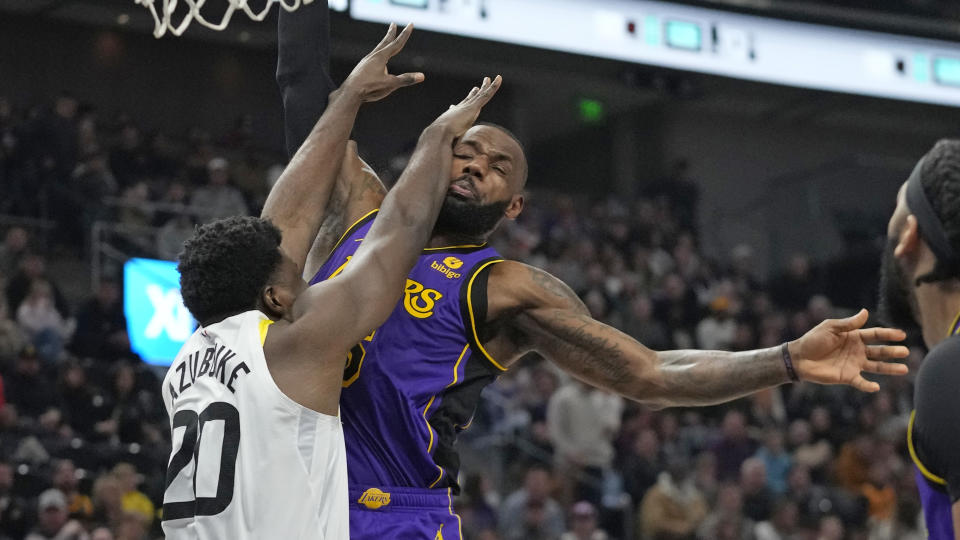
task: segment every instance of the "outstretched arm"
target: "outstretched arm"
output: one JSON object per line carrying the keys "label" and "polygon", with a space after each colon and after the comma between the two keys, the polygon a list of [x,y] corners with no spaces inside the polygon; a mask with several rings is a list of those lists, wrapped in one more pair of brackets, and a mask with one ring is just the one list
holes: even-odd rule
{"label": "outstretched arm", "polygon": [[[488,320],[501,316],[507,317],[505,324],[512,332],[501,331],[493,346],[514,358],[527,351],[537,351],[573,375],[591,384],[654,406],[700,406],[721,403],[770,387],[790,382],[780,347],[741,352],[687,350],[656,352],[647,348],[626,334],[591,318],[585,306],[565,284],[546,272],[523,264],[506,262],[493,266],[488,287],[490,307]],[[905,347],[868,344],[880,341],[900,341],[906,336],[899,330],[877,328],[864,330],[859,329],[866,321],[866,311],[842,320],[828,320],[788,345],[799,379],[828,384],[848,384],[864,391],[876,391],[880,386],[861,377],[861,371],[894,375],[905,374],[906,366],[879,360],[905,357],[908,352]]]}
{"label": "outstretched arm", "polygon": [[386,198],[378,216],[363,242],[343,272],[336,277],[313,286],[299,297],[294,307],[295,324],[304,332],[304,345],[316,351],[341,354],[381,324],[393,310],[403,291],[406,278],[429,238],[444,198],[449,188],[453,141],[473,124],[480,110],[498,90],[502,80],[498,76],[495,80],[485,79],[481,88],[474,88],[460,104],[452,107],[423,131],[409,163],[396,185]]}
{"label": "outstretched arm", "polygon": [[278,32],[278,61],[276,78],[282,94],[287,155],[290,159],[307,138],[327,105],[327,96],[337,88],[329,74],[330,58],[330,38],[329,9],[327,3],[321,0],[309,5],[304,5],[294,13],[279,9]]}
{"label": "outstretched arm", "polygon": [[271,191],[264,206],[262,217],[269,218],[283,233],[282,248],[298,265],[302,273],[309,250],[323,221],[323,210],[329,201],[347,144],[347,140],[361,103],[380,100],[398,88],[423,81],[422,73],[409,73],[397,76],[390,75],[386,69],[387,62],[402,49],[412,30],[410,25],[397,37],[396,26],[392,25],[381,43],[357,65],[342,87],[331,94],[328,107]]}

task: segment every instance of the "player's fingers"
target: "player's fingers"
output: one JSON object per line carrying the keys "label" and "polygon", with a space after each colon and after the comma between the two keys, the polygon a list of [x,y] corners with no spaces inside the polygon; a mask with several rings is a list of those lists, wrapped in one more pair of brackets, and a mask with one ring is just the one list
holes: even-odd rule
{"label": "player's fingers", "polygon": [[413,24],[411,23],[404,28],[396,38],[382,49],[384,53],[388,55],[388,57],[393,57],[401,51],[405,45],[413,31]]}
{"label": "player's fingers", "polygon": [[377,45],[373,50],[372,53],[376,53],[383,49],[386,45],[395,39],[396,33],[396,28],[397,28],[395,23],[391,23],[385,36]]}
{"label": "player's fingers", "polygon": [[479,91],[479,87],[473,87],[468,94],[461,102],[460,105],[465,104],[471,100]]}
{"label": "player's fingers", "polygon": [[902,346],[878,345],[872,345],[867,347],[866,354],[867,357],[874,360],[890,359],[895,358],[906,358],[909,354],[909,348]]}
{"label": "player's fingers", "polygon": [[488,83],[484,89],[480,92],[476,98],[479,107],[485,106],[497,92],[501,86],[502,82],[502,77],[499,75],[492,80],[488,80]]}
{"label": "player's fingers", "polygon": [[862,340],[867,343],[885,341],[903,341],[906,337],[906,333],[900,329],[879,327],[864,329],[858,331]]}
{"label": "player's fingers", "polygon": [[880,387],[878,383],[866,380],[866,379],[859,375],[851,382],[851,386],[853,386],[861,391],[870,393],[879,391]]}
{"label": "player's fingers", "polygon": [[852,331],[861,328],[866,322],[869,314],[866,309],[861,309],[856,315],[843,319],[832,320],[831,324],[833,331],[843,332]]}
{"label": "player's fingers", "polygon": [[425,79],[425,75],[420,72],[415,72],[411,73],[406,73],[395,76],[396,87],[402,87],[409,86],[423,82]]}
{"label": "player's fingers", "polygon": [[862,370],[872,373],[887,375],[904,375],[908,373],[909,369],[905,364],[899,363],[875,361],[866,361]]}

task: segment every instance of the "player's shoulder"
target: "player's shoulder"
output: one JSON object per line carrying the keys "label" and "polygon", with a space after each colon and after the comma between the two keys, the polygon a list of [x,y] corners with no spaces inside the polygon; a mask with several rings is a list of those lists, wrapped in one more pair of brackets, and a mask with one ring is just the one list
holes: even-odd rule
{"label": "player's shoulder", "polygon": [[544,307],[579,306],[581,302],[575,292],[559,279],[543,269],[521,262],[508,260],[493,266],[490,273],[488,291],[491,307],[495,305],[507,311]]}
{"label": "player's shoulder", "polygon": [[956,390],[960,382],[960,336],[954,336],[943,341],[930,350],[923,360],[919,369],[916,383],[918,403],[922,400],[942,400],[948,398],[960,406],[960,393]]}
{"label": "player's shoulder", "polygon": [[960,336],[953,336],[941,342],[932,348],[924,358],[922,362],[918,376],[918,380],[935,380],[939,378],[955,379],[960,377]]}

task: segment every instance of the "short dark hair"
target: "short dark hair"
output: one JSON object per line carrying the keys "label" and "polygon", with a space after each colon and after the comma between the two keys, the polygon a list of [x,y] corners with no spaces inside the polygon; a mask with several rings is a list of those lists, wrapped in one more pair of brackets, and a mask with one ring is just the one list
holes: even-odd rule
{"label": "short dark hair", "polygon": [[[921,182],[924,192],[941,224],[954,253],[960,254],[960,139],[942,139],[936,143],[932,150],[928,153],[921,168]],[[917,278],[917,283],[930,283],[960,278],[960,260],[944,261],[937,259],[933,271]]]}
{"label": "short dark hair", "polygon": [[209,324],[223,317],[254,309],[262,290],[281,262],[281,231],[268,220],[256,217],[246,216],[225,218],[198,227],[192,237],[186,241],[179,257],[178,269],[180,273],[181,294],[185,305],[196,319],[202,324]]}

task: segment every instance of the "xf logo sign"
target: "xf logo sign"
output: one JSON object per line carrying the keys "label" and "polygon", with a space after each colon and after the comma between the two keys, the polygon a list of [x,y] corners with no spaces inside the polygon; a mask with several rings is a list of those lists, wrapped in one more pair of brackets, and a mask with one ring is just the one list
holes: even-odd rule
{"label": "xf logo sign", "polygon": [[157,284],[151,284],[146,286],[146,294],[153,309],[153,314],[144,331],[144,335],[149,339],[155,339],[165,332],[170,339],[176,341],[184,341],[190,337],[193,331],[193,322],[189,311],[184,307],[179,290],[173,289],[165,290]]}

